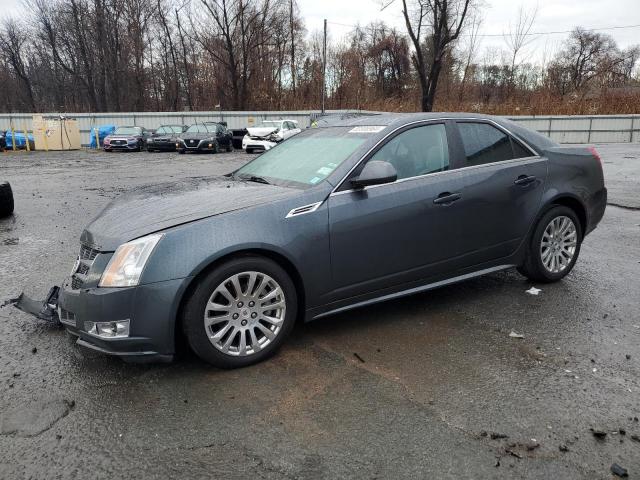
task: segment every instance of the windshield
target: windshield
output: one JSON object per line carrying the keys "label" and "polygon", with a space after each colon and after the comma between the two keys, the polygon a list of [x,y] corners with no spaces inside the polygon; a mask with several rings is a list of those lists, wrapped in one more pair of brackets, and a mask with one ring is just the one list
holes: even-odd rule
{"label": "windshield", "polygon": [[141,127],[119,127],[115,130],[114,134],[117,135],[139,135],[141,132]]}
{"label": "windshield", "polygon": [[161,127],[158,131],[162,130],[162,133],[182,133],[182,126],[176,125],[168,125]]}
{"label": "windshield", "polygon": [[194,124],[189,127],[186,131],[188,133],[205,133],[209,132],[214,131],[215,127],[215,126],[210,127],[213,129],[211,129],[207,128],[207,125],[201,124]]}
{"label": "windshield", "polygon": [[279,144],[261,155],[235,172],[235,175],[243,178],[260,177],[272,183],[305,188],[318,184],[328,176],[360,146],[364,143],[371,134],[355,133],[351,127],[333,127],[335,128],[309,129]]}

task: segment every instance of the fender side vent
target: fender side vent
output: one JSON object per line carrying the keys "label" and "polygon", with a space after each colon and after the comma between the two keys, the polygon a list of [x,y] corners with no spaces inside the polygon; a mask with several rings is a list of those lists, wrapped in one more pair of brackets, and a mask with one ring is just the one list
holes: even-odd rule
{"label": "fender side vent", "polygon": [[319,202],[307,205],[306,205],[292,209],[285,217],[288,218],[305,214],[313,212],[317,210],[322,203],[323,202]]}

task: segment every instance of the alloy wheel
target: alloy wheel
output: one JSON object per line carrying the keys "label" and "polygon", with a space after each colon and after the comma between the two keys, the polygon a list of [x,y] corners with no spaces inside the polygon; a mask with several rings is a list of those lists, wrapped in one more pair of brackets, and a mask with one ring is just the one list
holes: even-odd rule
{"label": "alloy wheel", "polygon": [[286,302],[283,289],[272,277],[260,272],[248,271],[232,275],[217,286],[208,300],[204,314],[204,324],[207,335],[214,347],[226,355],[237,356],[247,356],[255,354],[269,345],[281,331],[286,311]]}
{"label": "alloy wheel", "polygon": [[571,263],[575,254],[577,245],[577,229],[572,219],[566,216],[559,216],[552,219],[545,229],[541,239],[540,252],[542,263],[547,271],[554,273],[559,273],[566,269]]}

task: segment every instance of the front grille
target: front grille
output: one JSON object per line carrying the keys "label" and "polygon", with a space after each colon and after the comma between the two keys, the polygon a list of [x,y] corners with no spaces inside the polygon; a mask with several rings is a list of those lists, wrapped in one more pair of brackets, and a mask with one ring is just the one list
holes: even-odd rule
{"label": "front grille", "polygon": [[74,275],[72,278],[71,286],[73,290],[78,290],[83,286],[84,282],[83,280],[82,280],[78,277]]}
{"label": "front grille", "polygon": [[87,265],[83,263],[81,263],[78,267],[76,271],[76,274],[85,275],[89,272],[90,267]]}
{"label": "front grille", "polygon": [[93,261],[99,252],[98,251],[98,250],[92,248],[84,244],[81,244],[80,255],[79,254],[80,260],[86,260]]}
{"label": "front grille", "polygon": [[82,288],[86,279],[86,276],[89,272],[94,260],[99,253],[99,251],[85,244],[81,244],[80,252],[78,258],[78,263],[76,269],[72,272],[71,285],[72,290],[78,290]]}

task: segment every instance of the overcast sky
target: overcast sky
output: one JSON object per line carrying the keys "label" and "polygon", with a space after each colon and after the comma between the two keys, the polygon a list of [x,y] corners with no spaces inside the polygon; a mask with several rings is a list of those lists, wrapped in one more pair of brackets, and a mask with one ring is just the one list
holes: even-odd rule
{"label": "overcast sky", "polygon": [[[484,0],[484,5],[481,10],[483,19],[479,33],[499,35],[498,37],[482,37],[480,50],[487,48],[505,48],[504,39],[501,35],[509,31],[509,25],[515,23],[521,5],[527,12],[537,8],[537,17],[531,32],[567,31],[576,26],[587,28],[595,28],[632,25],[640,25],[640,0]],[[380,0],[297,0],[309,31],[321,30],[324,17],[330,22],[328,26],[332,40],[341,39],[352,27],[335,24],[364,24],[376,20],[382,20],[404,30],[404,21],[401,11],[401,0],[397,0],[382,12],[380,10]],[[529,45],[527,55],[540,59],[559,47],[568,34],[538,35]],[[604,32],[612,35],[622,48],[640,43],[640,27],[635,28],[612,30]]]}
{"label": "overcast sky", "polygon": [[[597,28],[640,24],[640,0],[484,0],[482,11],[483,20],[480,33],[501,35],[509,30],[509,26],[515,22],[521,5],[527,10],[538,8],[538,15],[531,32],[567,31],[578,25],[587,28]],[[401,0],[397,0],[383,12],[380,11],[380,0],[297,0],[309,32],[322,29],[324,17],[329,21],[329,33],[332,40],[340,40],[353,28],[347,25],[359,24],[364,25],[372,21],[381,20],[404,30],[404,22],[401,12]],[[567,36],[566,34],[536,36],[523,57],[541,60],[547,51],[547,56],[558,48]],[[624,48],[630,45],[640,43],[640,27],[605,31],[616,39],[620,47]],[[498,37],[483,37],[479,50],[505,48],[504,38]],[[0,12],[18,13],[21,0],[0,0]],[[383,0],[387,3],[391,0]]]}

